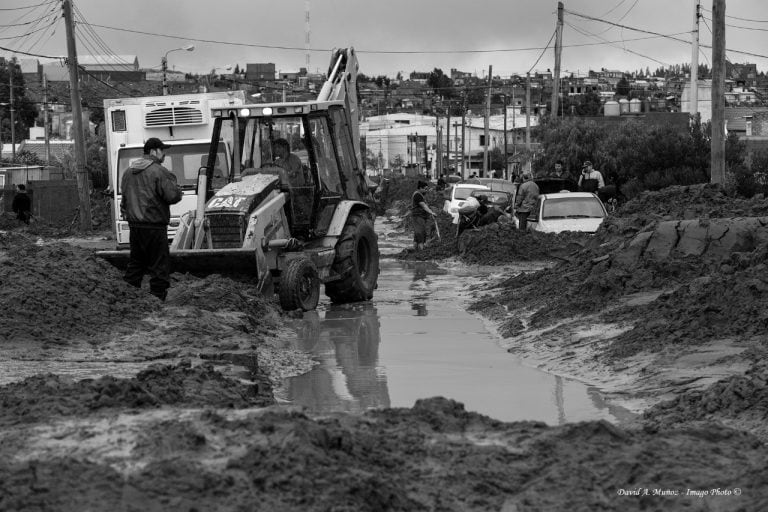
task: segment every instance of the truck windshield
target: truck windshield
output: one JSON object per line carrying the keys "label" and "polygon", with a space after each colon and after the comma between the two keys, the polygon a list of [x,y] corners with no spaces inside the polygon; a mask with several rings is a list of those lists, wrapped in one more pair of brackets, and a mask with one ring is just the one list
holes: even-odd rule
{"label": "truck windshield", "polygon": [[[165,158],[162,165],[176,176],[178,184],[184,189],[196,189],[199,167],[207,165],[209,146],[207,142],[197,144],[177,144],[165,150]],[[135,148],[121,148],[118,152],[118,159],[117,163],[118,175],[117,186],[119,187],[125,172],[133,162],[143,157],[143,147]],[[226,184],[229,173],[229,163],[224,147],[220,147],[214,172],[214,188],[217,183]]]}

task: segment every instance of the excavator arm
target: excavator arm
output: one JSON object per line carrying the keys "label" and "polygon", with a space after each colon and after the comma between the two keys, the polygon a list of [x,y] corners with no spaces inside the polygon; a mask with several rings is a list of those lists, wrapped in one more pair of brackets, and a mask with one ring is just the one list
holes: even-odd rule
{"label": "excavator arm", "polygon": [[358,63],[354,48],[346,48],[344,49],[337,49],[333,51],[328,73],[328,77],[317,97],[317,101],[344,101],[347,120],[351,130],[351,136],[358,168],[362,170],[362,160],[359,131],[359,116],[357,86]]}

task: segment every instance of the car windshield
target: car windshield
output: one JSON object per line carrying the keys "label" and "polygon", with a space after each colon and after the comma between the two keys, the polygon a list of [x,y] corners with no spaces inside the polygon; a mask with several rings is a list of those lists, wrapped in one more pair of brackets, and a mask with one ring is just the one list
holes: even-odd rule
{"label": "car windshield", "polygon": [[456,187],[453,195],[454,199],[460,200],[467,199],[472,193],[478,189],[474,188],[460,187]]}
{"label": "car windshield", "polygon": [[598,199],[594,197],[563,197],[561,198],[549,198],[544,202],[542,212],[542,219],[546,220],[551,219],[580,218],[603,218],[605,215],[603,208]]}

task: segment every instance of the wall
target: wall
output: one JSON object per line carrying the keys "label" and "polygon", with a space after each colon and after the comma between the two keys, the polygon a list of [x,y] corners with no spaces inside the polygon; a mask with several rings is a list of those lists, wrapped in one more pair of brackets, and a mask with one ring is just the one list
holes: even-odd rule
{"label": "wall", "polygon": [[61,180],[59,181],[33,181],[28,184],[28,190],[31,194],[33,215],[48,223],[58,226],[69,226],[74,220],[79,204],[76,180]]}

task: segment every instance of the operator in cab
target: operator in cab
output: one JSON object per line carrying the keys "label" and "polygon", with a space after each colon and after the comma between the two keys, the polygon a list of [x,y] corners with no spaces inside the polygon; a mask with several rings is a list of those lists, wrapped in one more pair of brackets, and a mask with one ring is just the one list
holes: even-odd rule
{"label": "operator in cab", "polygon": [[301,160],[295,154],[291,153],[289,142],[283,138],[278,138],[273,142],[274,152],[274,164],[286,171],[291,186],[307,186]]}
{"label": "operator in cab", "polygon": [[170,147],[157,138],[148,138],[143,149],[143,157],[132,162],[123,175],[121,182],[122,197],[120,207],[122,217],[128,222],[130,229],[130,253],[128,266],[123,279],[132,286],[140,288],[144,275],[149,274],[150,293],[164,302],[170,283],[170,259],[167,229],[170,219],[170,205],[180,202],[182,198],[182,190],[177,183],[176,176],[162,165],[165,157],[165,150]]}

